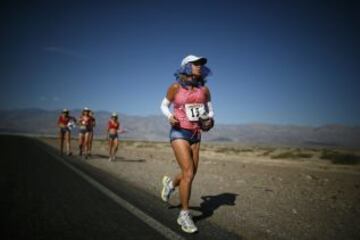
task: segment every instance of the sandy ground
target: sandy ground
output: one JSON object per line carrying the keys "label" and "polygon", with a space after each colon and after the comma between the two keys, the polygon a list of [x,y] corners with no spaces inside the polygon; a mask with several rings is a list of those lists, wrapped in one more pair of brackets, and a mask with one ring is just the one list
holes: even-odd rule
{"label": "sandy ground", "polygon": [[[193,190],[190,203],[195,217],[203,213],[201,217],[229,231],[237,233],[247,239],[360,239],[360,164],[351,165],[341,164],[335,164],[328,160],[320,159],[322,149],[299,149],[202,143],[200,166],[193,184]],[[109,162],[107,156],[107,144],[103,141],[95,141],[93,149],[93,156],[87,160],[80,160],[104,170],[115,176],[126,180],[138,186],[145,191],[158,196],[161,190],[161,179],[163,175],[174,176],[179,170],[169,143],[126,141],[121,142],[118,157],[114,162]],[[289,152],[310,154],[294,159],[274,159],[274,156]],[[42,140],[58,148],[57,140],[48,138]],[[179,203],[177,191],[170,200],[171,204],[175,205]],[[73,150],[78,145],[73,141]]]}

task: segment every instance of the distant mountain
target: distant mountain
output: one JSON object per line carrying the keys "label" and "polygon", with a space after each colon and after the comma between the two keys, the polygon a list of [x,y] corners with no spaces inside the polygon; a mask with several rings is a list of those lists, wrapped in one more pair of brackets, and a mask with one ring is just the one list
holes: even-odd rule
{"label": "distant mountain", "polygon": [[[38,109],[25,109],[21,110],[0,110],[0,132],[17,133],[29,133],[45,135],[55,135],[58,133],[57,122],[61,110],[53,111],[49,111]],[[146,117],[130,116],[123,114],[119,114],[121,125],[126,131],[121,137],[132,139],[155,140],[166,140],[169,128],[165,119],[160,116],[150,116]],[[96,120],[95,135],[99,137],[106,137],[106,128],[111,112],[103,111],[96,111],[95,116]],[[70,110],[70,115],[77,118],[80,116],[81,110],[79,109]]]}
{"label": "distant mountain", "polygon": [[[208,133],[203,134],[203,138],[207,141],[228,142],[238,142],[246,144],[260,144],[310,146],[338,146],[356,148],[360,148],[360,126],[326,125],[319,127],[314,127],[291,125],[257,124],[240,124],[234,125],[216,124],[215,128]],[[49,111],[38,109],[24,109],[22,110],[0,110],[0,132],[17,133],[28,133],[46,135],[53,135],[57,134],[57,120],[60,110],[56,111]],[[120,114],[120,119],[122,127],[126,129],[126,133],[122,134],[122,138],[161,141],[168,141],[169,126],[166,120],[163,116],[151,116],[143,117]],[[95,129],[95,135],[98,137],[104,137],[106,132],[106,124],[111,113],[106,111],[97,111],[95,114],[97,125]],[[80,109],[75,109],[71,111],[71,116],[78,117],[80,114]]]}

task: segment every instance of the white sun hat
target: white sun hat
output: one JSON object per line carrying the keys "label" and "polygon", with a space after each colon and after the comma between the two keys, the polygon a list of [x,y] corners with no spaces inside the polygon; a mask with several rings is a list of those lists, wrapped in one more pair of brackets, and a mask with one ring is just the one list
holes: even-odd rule
{"label": "white sun hat", "polygon": [[84,106],[83,111],[89,111],[91,110],[87,107],[85,107]]}
{"label": "white sun hat", "polygon": [[189,55],[187,56],[183,59],[181,63],[181,67],[185,66],[188,63],[199,61],[203,62],[202,63],[202,64],[206,64],[207,63],[207,59],[204,57],[200,57],[193,55]]}
{"label": "white sun hat", "polygon": [[115,112],[113,112],[111,116],[113,117],[117,117],[119,115]]}

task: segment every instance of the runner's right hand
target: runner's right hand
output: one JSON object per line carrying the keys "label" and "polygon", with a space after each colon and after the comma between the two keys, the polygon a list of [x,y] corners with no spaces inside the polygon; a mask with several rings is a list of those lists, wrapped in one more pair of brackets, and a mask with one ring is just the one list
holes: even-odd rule
{"label": "runner's right hand", "polygon": [[175,118],[176,117],[172,115],[171,117],[170,115],[169,122],[172,126],[175,126],[179,124],[179,121]]}

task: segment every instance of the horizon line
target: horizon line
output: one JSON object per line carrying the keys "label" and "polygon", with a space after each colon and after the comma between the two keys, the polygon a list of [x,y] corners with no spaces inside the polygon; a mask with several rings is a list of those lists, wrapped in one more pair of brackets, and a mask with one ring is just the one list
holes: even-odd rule
{"label": "horizon line", "polygon": [[[341,123],[330,122],[321,124],[312,124],[290,123],[275,123],[271,122],[251,121],[253,122],[239,123],[228,123],[218,122],[218,124],[223,125],[231,126],[242,125],[261,125],[284,126],[305,127],[318,128],[322,127],[331,126],[355,127],[360,127],[360,123],[351,124]],[[34,110],[46,112],[53,112],[57,111],[61,112],[62,108],[47,109],[39,107],[20,107],[16,108],[0,108],[0,111],[25,111]],[[164,115],[159,114],[137,115],[129,114],[119,111],[118,112],[119,114],[124,116],[131,117],[140,117],[144,118],[149,117],[159,117]],[[99,110],[91,110],[94,112],[108,112],[110,115],[113,111],[101,109],[101,110],[97,109]],[[81,108],[69,108],[70,112],[73,111],[80,111],[83,109]]]}

